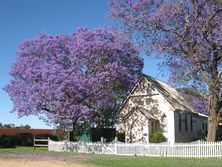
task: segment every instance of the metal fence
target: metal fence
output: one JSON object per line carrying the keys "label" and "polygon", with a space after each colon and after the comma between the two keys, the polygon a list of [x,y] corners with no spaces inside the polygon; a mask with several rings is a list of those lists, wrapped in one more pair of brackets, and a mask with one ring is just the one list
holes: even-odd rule
{"label": "metal fence", "polygon": [[196,158],[222,158],[222,142],[210,142],[200,141],[189,143],[176,143],[172,145],[168,143],[152,144],[143,144],[135,143],[131,144],[119,143],[92,143],[76,142],[64,141],[56,142],[49,139],[48,146],[48,151],[70,151],[82,153],[108,154],[121,155],[132,155],[141,156],[172,157]]}

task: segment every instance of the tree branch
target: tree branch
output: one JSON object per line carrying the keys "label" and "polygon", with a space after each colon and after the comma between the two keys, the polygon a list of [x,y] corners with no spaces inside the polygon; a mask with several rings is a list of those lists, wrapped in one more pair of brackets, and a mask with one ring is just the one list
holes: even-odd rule
{"label": "tree branch", "polygon": [[212,85],[213,83],[207,75],[206,71],[204,70],[203,66],[202,66],[200,61],[196,61],[195,59],[195,55],[192,50],[194,49],[192,48],[191,47],[188,55],[193,63],[195,65],[196,65],[197,68],[200,72],[204,79],[208,84],[208,85]]}
{"label": "tree branch", "polygon": [[55,112],[50,110],[50,109],[43,107],[40,109],[50,113],[51,113]]}
{"label": "tree branch", "polygon": [[222,73],[222,71],[219,71],[218,75],[214,82],[214,86],[215,85],[218,83],[219,83]]}
{"label": "tree branch", "polygon": [[200,14],[200,9],[195,0],[190,0],[191,4],[192,4],[194,9],[195,9],[195,19],[194,23],[195,23]]}
{"label": "tree branch", "polygon": [[217,14],[220,12],[222,12],[222,8],[220,9],[219,9],[212,14],[209,18],[209,23],[216,15]]}
{"label": "tree branch", "polygon": [[181,38],[184,36],[181,36],[177,30],[177,28],[173,29],[174,28],[170,28],[168,29],[156,24],[154,24],[155,28],[164,32],[170,32],[176,35]]}

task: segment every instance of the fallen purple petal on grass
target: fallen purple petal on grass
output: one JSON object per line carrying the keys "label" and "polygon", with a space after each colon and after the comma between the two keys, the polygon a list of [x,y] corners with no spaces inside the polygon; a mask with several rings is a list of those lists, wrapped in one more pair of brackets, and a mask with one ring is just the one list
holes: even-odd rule
{"label": "fallen purple petal on grass", "polygon": [[0,153],[0,157],[6,158],[21,159],[38,160],[56,161],[79,161],[88,159],[89,157],[82,155],[67,156],[59,155],[60,156],[56,155],[57,156],[52,155],[42,154],[43,155],[33,154],[22,154],[18,153],[20,154],[12,153]]}

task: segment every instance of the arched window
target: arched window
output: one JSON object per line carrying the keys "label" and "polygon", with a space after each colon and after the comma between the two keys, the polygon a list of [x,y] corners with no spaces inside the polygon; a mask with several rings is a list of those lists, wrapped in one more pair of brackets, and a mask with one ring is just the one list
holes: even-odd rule
{"label": "arched window", "polygon": [[187,122],[187,114],[185,114],[185,129],[186,133],[188,130],[188,126],[186,125],[188,125]]}
{"label": "arched window", "polygon": [[179,127],[178,125],[179,129],[180,133],[182,130],[182,125],[181,114],[179,112],[179,117],[178,122],[179,120]]}
{"label": "arched window", "polygon": [[192,132],[193,130],[193,118],[191,114],[190,116],[190,128]]}

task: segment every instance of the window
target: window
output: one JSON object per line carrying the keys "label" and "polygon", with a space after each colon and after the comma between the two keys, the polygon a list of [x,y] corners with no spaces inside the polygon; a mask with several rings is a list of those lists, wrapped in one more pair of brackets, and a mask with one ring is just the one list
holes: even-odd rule
{"label": "window", "polygon": [[185,129],[186,133],[188,129],[187,122],[187,114],[185,114]]}
{"label": "window", "polygon": [[179,112],[179,130],[181,133],[182,129],[182,125],[181,114]]}
{"label": "window", "polygon": [[193,118],[191,114],[190,116],[190,128],[192,132],[193,130]]}

